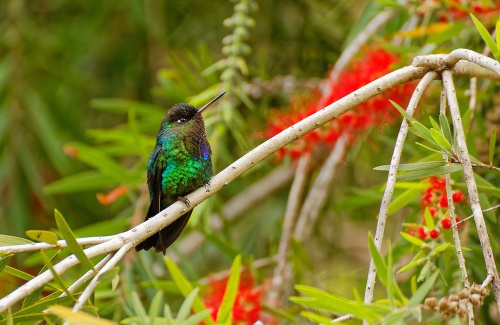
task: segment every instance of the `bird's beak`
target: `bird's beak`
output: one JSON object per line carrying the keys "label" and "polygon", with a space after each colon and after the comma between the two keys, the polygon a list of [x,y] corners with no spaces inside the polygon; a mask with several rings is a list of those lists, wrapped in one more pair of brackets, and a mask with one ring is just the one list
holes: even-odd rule
{"label": "bird's beak", "polygon": [[198,110],[196,114],[200,114],[208,107],[224,95],[227,92],[223,92],[220,94],[215,98]]}

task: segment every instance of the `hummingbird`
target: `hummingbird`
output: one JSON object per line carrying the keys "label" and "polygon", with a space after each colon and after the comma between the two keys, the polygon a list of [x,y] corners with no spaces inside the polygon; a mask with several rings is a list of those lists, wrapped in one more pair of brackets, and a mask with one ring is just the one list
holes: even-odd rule
{"label": "hummingbird", "polygon": [[[146,220],[154,216],[167,207],[177,201],[183,201],[188,207],[190,203],[186,196],[187,194],[202,186],[210,186],[209,182],[213,174],[211,156],[211,149],[207,137],[205,125],[201,113],[226,93],[223,92],[200,109],[188,104],[176,104],[168,111],[161,123],[157,136],[156,144],[149,158],[147,169],[147,180],[150,197],[150,204],[145,219]],[[190,210],[166,227],[145,240],[135,247],[136,251],[147,250],[154,247],[156,252],[161,252],[165,255],[167,249],[178,237],[187,224],[192,212]]]}

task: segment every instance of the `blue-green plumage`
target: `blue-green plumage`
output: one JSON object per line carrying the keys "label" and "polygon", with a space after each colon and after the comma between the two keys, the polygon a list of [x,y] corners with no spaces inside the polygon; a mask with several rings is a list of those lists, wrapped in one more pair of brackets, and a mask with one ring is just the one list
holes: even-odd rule
{"label": "blue-green plumage", "polygon": [[[151,202],[146,216],[147,220],[179,199],[185,201],[184,196],[196,189],[207,184],[212,176],[211,150],[207,138],[204,122],[199,111],[195,107],[185,104],[177,104],[167,113],[162,122],[158,133],[155,147],[149,158],[147,173],[148,186]],[[149,250],[152,246],[157,251],[162,251],[165,255],[165,250],[176,240],[187,223],[191,214],[191,210],[171,224],[147,239],[136,247],[137,252],[142,249]]]}

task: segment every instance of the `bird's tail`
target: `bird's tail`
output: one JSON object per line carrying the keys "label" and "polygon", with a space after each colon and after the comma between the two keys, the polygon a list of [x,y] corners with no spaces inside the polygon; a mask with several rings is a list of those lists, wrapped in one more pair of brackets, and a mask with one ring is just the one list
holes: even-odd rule
{"label": "bird's tail", "polygon": [[[187,224],[192,213],[192,210],[190,210],[165,228],[161,230],[145,240],[141,243],[135,247],[136,251],[144,250],[148,250],[154,246],[156,252],[163,252],[164,256],[166,254],[166,250],[179,236]],[[160,211],[156,212],[152,204],[151,204],[146,215],[145,221],[146,220],[156,215]]]}

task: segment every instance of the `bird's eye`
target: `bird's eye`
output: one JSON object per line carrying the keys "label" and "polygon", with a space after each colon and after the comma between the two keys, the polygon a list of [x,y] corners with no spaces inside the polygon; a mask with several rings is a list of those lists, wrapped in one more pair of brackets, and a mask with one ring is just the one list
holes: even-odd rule
{"label": "bird's eye", "polygon": [[184,123],[188,120],[185,118],[181,118],[177,120],[177,123],[182,124],[180,123]]}

